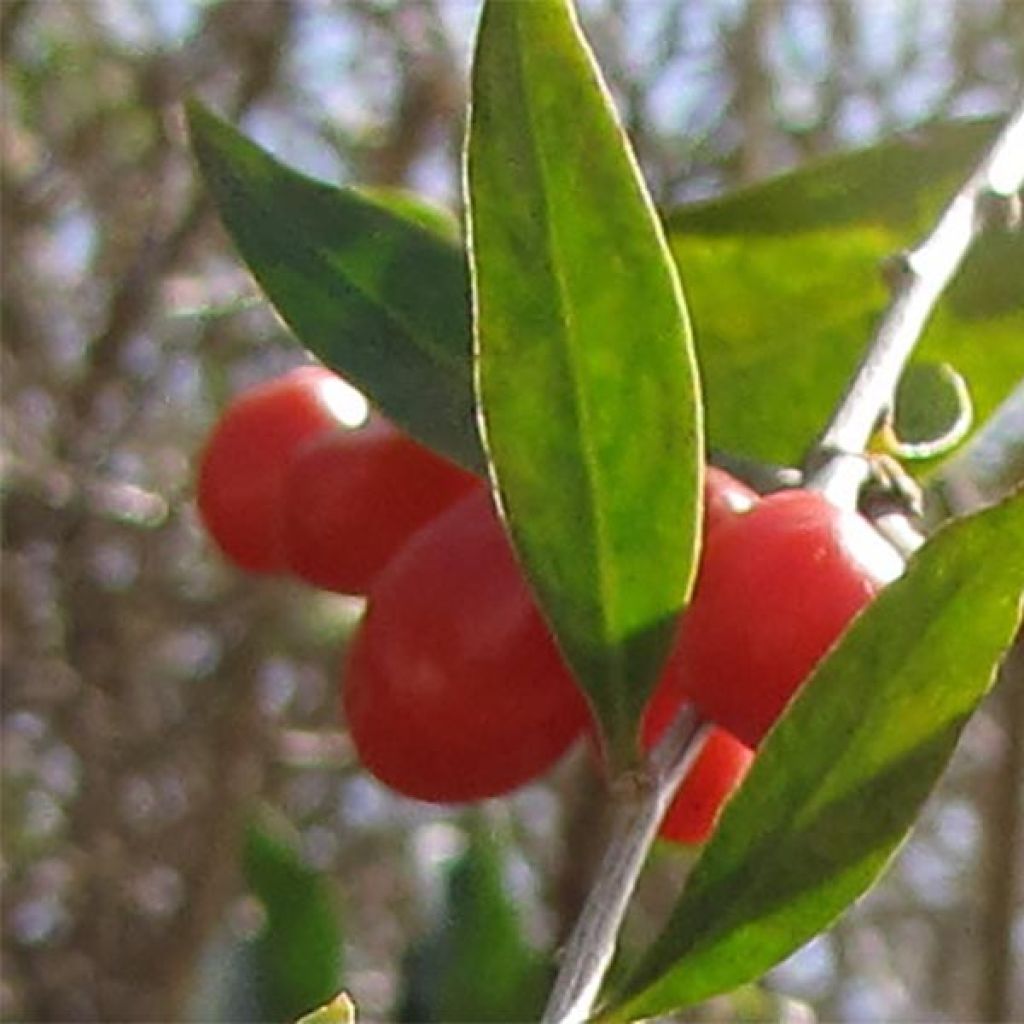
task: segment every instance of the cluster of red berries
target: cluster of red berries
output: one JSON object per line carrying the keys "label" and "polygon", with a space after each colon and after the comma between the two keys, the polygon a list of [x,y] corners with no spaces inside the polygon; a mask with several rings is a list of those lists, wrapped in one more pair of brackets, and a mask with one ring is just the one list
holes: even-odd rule
{"label": "cluster of red berries", "polygon": [[[238,565],[253,572],[289,572],[323,589],[367,596],[367,610],[350,646],[343,674],[342,700],[349,732],[364,764],[379,779],[405,795],[436,802],[470,801],[503,794],[546,772],[591,725],[590,710],[532,598],[486,488],[479,479],[423,447],[376,414],[355,430],[344,427],[333,409],[331,390],[344,384],[326,368],[304,367],[242,395],[222,416],[202,454],[197,501],[206,527],[223,552]],[[865,521],[804,490],[762,498],[720,470],[708,468],[705,495],[705,542],[696,590],[643,723],[641,741],[650,747],[687,700],[715,725],[662,825],[662,835],[680,842],[704,841],[723,803],[745,774],[755,747],[792,694],[851,619],[901,567],[898,557]]]}

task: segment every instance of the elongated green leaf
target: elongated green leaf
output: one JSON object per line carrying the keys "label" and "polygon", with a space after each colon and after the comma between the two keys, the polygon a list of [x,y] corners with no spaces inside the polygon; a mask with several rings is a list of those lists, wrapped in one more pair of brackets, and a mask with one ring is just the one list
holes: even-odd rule
{"label": "elongated green leaf", "polygon": [[852,627],[767,738],[743,786],[725,812],[666,928],[644,957],[609,1020],[651,1016],[698,1001],[757,977],[823,928],[875,880],[907,834],[923,802],[950,757],[962,728],[988,688],[1001,653],[1009,644],[1019,623],[1024,585],[1024,496],[947,527],[917,554],[902,579],[892,584]]}
{"label": "elongated green leaf", "polygon": [[263,906],[266,915],[264,926],[254,945],[259,983],[258,999],[270,1019],[291,1020],[330,999],[338,991],[342,954],[340,927],[333,907],[327,878],[306,866],[290,841],[278,830],[261,821],[252,823],[247,830],[243,859],[246,881]]}
{"label": "elongated green leaf", "polygon": [[522,914],[505,883],[505,853],[502,843],[481,818],[470,825],[468,847],[451,868],[441,925],[406,958],[405,988],[399,1020],[418,1023],[449,1024],[537,1020],[549,979],[549,964],[525,941]]}
{"label": "elongated green leaf", "polygon": [[[877,267],[884,258],[912,244],[927,230],[985,150],[999,124],[991,121],[942,124],[905,139],[890,139],[871,148],[835,156],[758,185],[673,212],[669,219],[671,245],[681,268],[694,321],[707,401],[708,437],[713,446],[780,463],[796,463],[822,427],[854,367],[889,296]],[[954,366],[967,380],[979,421],[990,414],[1024,373],[1024,273],[1024,234],[989,233],[979,241],[926,329],[917,357]]]}
{"label": "elongated green leaf", "polygon": [[438,1020],[450,1024],[457,1022],[516,1021],[536,1019],[542,1006],[548,974],[548,965],[525,941],[522,916],[506,885],[504,876],[505,856],[499,840],[480,822],[472,829],[469,848],[452,870],[448,895],[450,914],[446,937],[448,945],[447,969],[439,984]]}
{"label": "elongated green leaf", "polygon": [[188,106],[190,135],[199,165],[225,226],[259,284],[303,345],[365,392],[382,411],[421,440],[469,468],[481,471],[483,463],[473,412],[468,281],[464,257],[434,216],[412,209],[410,198],[372,197],[357,190],[334,188],[306,177],[284,166],[198,104]]}
{"label": "elongated green leaf", "polygon": [[692,576],[698,515],[701,436],[696,376],[683,299],[655,213],[567,0],[486,4],[475,60],[468,158],[470,229],[481,401],[487,443],[511,534],[564,652],[590,696],[604,729],[611,759],[618,766],[633,759],[638,716],[660,667],[677,614],[687,598]]}
{"label": "elongated green leaf", "polygon": [[908,135],[891,137],[864,148],[822,157],[806,166],[716,198],[678,208],[668,218],[670,229],[709,235],[749,234],[755,236],[784,235],[859,224],[913,230],[934,216],[936,203],[950,199],[950,189],[964,179],[976,158],[994,138],[1000,123],[995,118],[942,123]]}

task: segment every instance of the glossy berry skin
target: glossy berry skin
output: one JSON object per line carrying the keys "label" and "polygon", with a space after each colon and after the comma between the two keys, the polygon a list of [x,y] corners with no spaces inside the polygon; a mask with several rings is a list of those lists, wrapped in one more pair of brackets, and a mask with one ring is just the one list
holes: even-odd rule
{"label": "glossy berry skin", "polygon": [[742,782],[753,759],[754,752],[724,729],[716,728],[710,732],[693,766],[680,786],[659,829],[659,835],[666,840],[680,844],[699,844],[707,841],[714,829],[725,804]]}
{"label": "glossy berry skin", "polygon": [[[712,728],[695,762],[680,785],[659,829],[659,835],[666,840],[681,844],[697,844],[705,842],[713,831],[723,805],[739,785],[745,775],[754,756],[754,752],[724,729]],[[680,700],[667,687],[657,689],[648,707],[643,723],[642,738],[645,749],[650,749],[679,712]]]}
{"label": "glossy berry skin", "polygon": [[365,594],[376,576],[412,533],[482,483],[476,477],[414,441],[381,416],[373,415],[362,428],[332,431],[300,447],[287,472],[283,494],[284,545],[287,565],[297,576],[320,588],[350,594]]}
{"label": "glossy berry skin", "polygon": [[749,511],[759,499],[759,495],[745,484],[733,477],[724,470],[709,464],[705,470],[704,499],[704,531],[706,536],[738,515]]}
{"label": "glossy berry skin", "polygon": [[340,384],[339,377],[320,366],[304,366],[247,391],[230,404],[216,424],[202,453],[197,484],[197,501],[203,524],[223,553],[239,567],[252,572],[277,573],[286,569],[281,528],[281,499],[284,477],[290,460],[301,444],[325,431],[336,429],[339,421],[332,410],[332,389]]}
{"label": "glossy berry skin", "polygon": [[486,491],[470,494],[417,532],[379,575],[369,593],[367,611],[349,649],[342,682],[342,703],[351,737],[367,770],[401,794],[431,802],[462,802],[505,794],[548,770],[582,732],[589,719],[588,705],[569,673],[528,590]]}
{"label": "glossy berry skin", "polygon": [[902,559],[861,516],[837,508],[815,492],[796,490],[772,495],[708,535],[693,597],[666,669],[666,685],[695,702],[704,716],[729,730],[750,746],[756,746],[794,693],[855,616],[883,586],[902,572]]}

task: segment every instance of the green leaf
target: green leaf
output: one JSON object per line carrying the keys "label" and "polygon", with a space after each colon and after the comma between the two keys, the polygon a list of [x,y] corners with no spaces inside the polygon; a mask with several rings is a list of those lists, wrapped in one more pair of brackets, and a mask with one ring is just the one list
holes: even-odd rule
{"label": "green leaf", "polygon": [[417,1022],[434,1021],[446,1024],[538,1020],[549,978],[548,965],[524,939],[520,910],[506,889],[504,848],[498,838],[479,821],[470,828],[467,848],[450,870],[442,925],[406,959],[404,1003],[400,1020]]}
{"label": "green leaf", "polygon": [[695,368],[683,300],[661,229],[594,63],[567,0],[486,4],[477,45],[468,151],[469,217],[481,402],[486,441],[511,534],[556,636],[600,718],[613,769],[634,760],[638,717],[660,668],[678,613],[688,596],[693,570],[701,465],[701,432]]}
{"label": "green leaf", "polygon": [[482,470],[484,464],[473,412],[468,279],[464,256],[435,215],[423,212],[411,198],[334,188],[306,177],[286,167],[196,102],[188,104],[189,131],[201,172],[227,230],[264,292],[304,346],[359,388],[389,417],[427,444],[473,470]]}
{"label": "green leaf", "polygon": [[663,933],[646,953],[607,1019],[620,1020],[652,1016],[695,1003],[757,977],[825,927],[877,878],[907,834],[921,806],[952,753],[961,730],[990,685],[999,658],[1012,639],[1020,619],[1024,574],[1024,497],[1020,497],[944,529],[914,557],[905,576],[888,587],[851,628],[766,739],[743,786],[726,809]]}
{"label": "green leaf", "polygon": [[[425,202],[416,194],[403,189],[387,186],[356,185],[351,189],[355,193],[407,220],[420,225],[432,233],[448,241],[457,247],[461,246],[461,231],[459,223],[449,210]],[[451,273],[449,287],[457,283],[465,290],[465,268],[459,268],[458,276]],[[448,270],[455,269],[453,264]]]}
{"label": "green leaf", "polygon": [[[996,122],[949,123],[866,149],[835,156],[764,183],[674,212],[669,219],[670,241],[682,271],[694,324],[705,390],[709,444],[774,463],[798,463],[836,403],[889,297],[878,269],[881,260],[915,242],[932,224],[991,140]],[[1024,283],[1024,234],[989,233],[980,240],[925,331],[917,358],[954,365],[967,378],[979,420],[988,416],[1024,374]]]}
{"label": "green leaf", "polygon": [[356,1018],[354,1005],[346,993],[340,993],[328,1003],[305,1015],[297,1021],[297,1024],[355,1024]]}
{"label": "green leaf", "polygon": [[[674,211],[669,220],[671,245],[684,273],[699,340],[711,445],[776,462],[797,462],[831,410],[888,296],[877,273],[877,263],[927,229],[998,127],[990,121],[948,123],[856,152],[841,154],[759,185]],[[374,190],[338,190],[292,172],[194,102],[188,109],[194,148],[221,216],[254,274],[303,344],[365,391],[374,403],[419,439],[478,471],[484,464],[472,415],[471,354],[466,267],[450,220],[413,197]],[[1012,383],[1024,376],[1024,294],[1018,268],[1024,264],[1024,233],[992,233],[979,241],[928,327],[919,357],[954,364],[969,382],[979,424],[1005,398]]]}
{"label": "green leaf", "polygon": [[755,236],[784,235],[860,224],[912,230],[934,217],[936,203],[950,199],[949,188],[960,183],[976,159],[993,139],[999,126],[997,118],[942,123],[912,133],[885,139],[868,147],[823,157],[798,169],[712,199],[681,207],[668,217],[670,229],[688,231],[710,236],[746,233]]}
{"label": "green leaf", "polygon": [[332,998],[338,991],[342,957],[341,933],[332,901],[328,879],[305,864],[282,826],[255,820],[246,830],[243,862],[246,882],[265,910],[265,924],[254,945],[261,985],[260,1002],[271,1019],[291,1020]]}

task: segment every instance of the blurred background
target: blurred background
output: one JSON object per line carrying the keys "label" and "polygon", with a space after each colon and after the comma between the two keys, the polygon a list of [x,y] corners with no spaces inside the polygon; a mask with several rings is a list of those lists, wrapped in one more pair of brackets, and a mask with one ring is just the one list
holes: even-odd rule
{"label": "blurred background", "polygon": [[[305,358],[259,295],[202,196],[183,138],[181,98],[195,93],[289,163],[326,180],[409,186],[449,205],[456,201],[467,61],[479,5],[471,0],[225,0],[5,0],[0,9],[2,60],[2,644],[3,1020],[33,1021],[287,1020],[346,986],[366,1020],[509,1020],[470,991],[473,971],[506,984],[527,1020],[547,970],[537,955],[565,934],[587,889],[603,800],[585,757],[571,756],[548,781],[473,811],[423,806],[392,796],[361,773],[337,716],[338,663],[360,605],[284,581],[244,578],[225,564],[198,530],[192,492],[196,453],[218,412],[236,392]],[[582,15],[660,204],[705,197],[822,154],[940,118],[1008,110],[1024,69],[1024,4],[1017,0],[582,0]],[[1019,663],[969,728],[955,763],[887,879],[833,928],[772,974],[767,987],[718,1000],[690,1019],[1011,1021],[1024,1018],[1022,871],[1024,689]],[[1022,472],[1023,413],[1019,400],[959,464],[953,490],[965,507]],[[629,933],[636,938],[678,884],[687,856],[663,849],[646,877]]]}

